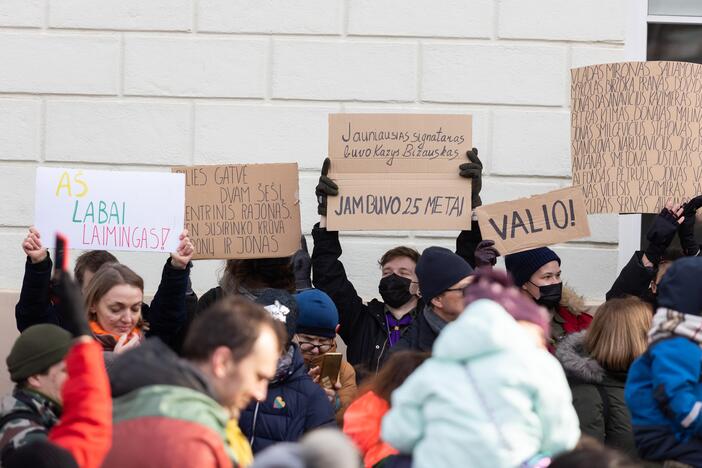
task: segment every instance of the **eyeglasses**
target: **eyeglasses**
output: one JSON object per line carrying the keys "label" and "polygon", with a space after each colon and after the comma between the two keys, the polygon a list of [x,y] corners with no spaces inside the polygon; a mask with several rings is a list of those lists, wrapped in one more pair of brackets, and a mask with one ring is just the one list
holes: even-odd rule
{"label": "eyeglasses", "polygon": [[320,354],[325,354],[331,349],[333,345],[329,343],[321,344],[317,344],[310,342],[298,341],[300,348],[303,352],[310,352],[316,348]]}

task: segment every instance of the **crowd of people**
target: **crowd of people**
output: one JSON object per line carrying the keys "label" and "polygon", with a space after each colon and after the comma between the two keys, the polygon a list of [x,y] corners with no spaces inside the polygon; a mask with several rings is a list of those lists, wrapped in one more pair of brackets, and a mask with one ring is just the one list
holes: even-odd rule
{"label": "crowd of people", "polygon": [[[31,227],[21,246],[28,260],[15,315],[20,334],[5,361],[15,389],[0,400],[0,466],[5,467],[374,467],[569,467],[702,466],[702,257],[693,231],[702,196],[680,205],[667,204],[649,229],[645,250],[636,252],[596,308],[591,308],[563,282],[561,258],[547,246],[504,256],[506,271],[495,266],[500,254],[491,240],[483,240],[477,221],[457,236],[455,251],[434,245],[420,252],[409,246],[392,247],[379,260],[379,299],[363,300],[346,274],[338,232],[326,230],[327,200],[338,195],[339,186],[329,176],[326,160],[316,190],[320,220],[312,229],[313,248],[310,256],[303,236],[300,250],[293,257],[228,260],[217,285],[198,298],[189,280],[194,248],[186,230],[164,266],[158,290],[149,304],[144,303],[144,281],[107,251],[87,251],[77,258],[73,274],[54,264],[39,232]],[[471,182],[473,208],[481,205],[482,164],[474,147],[458,170]],[[677,234],[682,249],[669,248]]]}

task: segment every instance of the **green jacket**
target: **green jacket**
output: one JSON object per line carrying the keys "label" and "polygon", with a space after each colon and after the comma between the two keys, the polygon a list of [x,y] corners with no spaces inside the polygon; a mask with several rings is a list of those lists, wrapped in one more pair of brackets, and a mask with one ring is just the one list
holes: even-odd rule
{"label": "green jacket", "polygon": [[584,347],[585,331],[567,336],[558,346],[555,353],[566,372],[573,396],[573,404],[580,420],[580,428],[583,433],[596,439],[606,445],[624,452],[633,457],[637,455],[631,423],[631,416],[624,398],[624,389],[627,376],[626,372],[611,372],[604,369],[599,363],[589,356]]}
{"label": "green jacket", "polygon": [[0,452],[2,459],[11,451],[35,440],[46,439],[48,432],[58,421],[61,411],[60,405],[40,393],[27,389],[15,388],[12,394],[3,397],[0,401]]}
{"label": "green jacket", "polygon": [[517,466],[537,454],[553,454],[573,448],[580,437],[577,418],[572,406],[570,390],[560,365],[547,351],[537,346],[531,336],[498,304],[489,300],[479,300],[471,304],[457,320],[447,325],[440,333],[433,347],[433,356],[421,366],[393,393],[391,408],[382,421],[382,439],[403,453],[412,453],[414,468],[453,466],[497,468]]}

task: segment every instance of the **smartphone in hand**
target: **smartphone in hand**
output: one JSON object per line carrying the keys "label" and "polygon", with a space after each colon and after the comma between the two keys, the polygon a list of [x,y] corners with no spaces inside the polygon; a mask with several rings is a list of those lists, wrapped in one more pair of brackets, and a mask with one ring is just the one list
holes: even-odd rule
{"label": "smartphone in hand", "polygon": [[65,272],[68,271],[68,241],[67,237],[59,233],[56,234],[55,249],[55,254],[54,275],[55,277],[57,271]]}
{"label": "smartphone in hand", "polygon": [[323,355],[320,373],[320,381],[325,387],[332,388],[337,381],[339,376],[342,358],[342,353],[327,353]]}

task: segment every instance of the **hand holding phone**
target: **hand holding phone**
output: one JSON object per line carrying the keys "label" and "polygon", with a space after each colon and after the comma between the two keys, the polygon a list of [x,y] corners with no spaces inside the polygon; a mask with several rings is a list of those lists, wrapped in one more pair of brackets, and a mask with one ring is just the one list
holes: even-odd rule
{"label": "hand holding phone", "polygon": [[324,388],[333,388],[339,377],[341,365],[342,357],[341,353],[325,353],[323,356],[320,374],[320,382]]}

